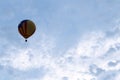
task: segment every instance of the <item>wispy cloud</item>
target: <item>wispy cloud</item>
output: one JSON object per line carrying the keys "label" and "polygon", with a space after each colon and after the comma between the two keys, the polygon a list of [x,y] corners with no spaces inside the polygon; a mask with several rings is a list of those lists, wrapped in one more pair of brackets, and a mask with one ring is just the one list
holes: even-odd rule
{"label": "wispy cloud", "polygon": [[[99,31],[95,32],[91,32],[84,35],[83,36],[76,44],[76,46],[74,46],[67,50],[66,51],[62,56],[54,56],[53,53],[56,45],[55,43],[56,43],[54,39],[53,38],[46,35],[42,35],[41,40],[37,41],[36,38],[32,40],[33,41],[28,43],[29,44],[27,48],[25,47],[16,47],[16,45],[10,45],[6,48],[6,52],[3,53],[5,54],[1,56],[0,61],[0,65],[5,68],[10,67],[14,75],[16,74],[18,79],[18,80],[21,79],[25,78],[26,80],[29,79],[28,75],[32,75],[32,72],[40,72],[31,77],[32,79],[33,80],[35,79],[40,80],[65,80],[76,80],[81,79],[90,80],[94,79],[96,80],[100,80],[100,79],[104,80],[110,76],[109,79],[110,80],[115,79],[117,80],[117,77],[119,77],[118,73],[120,72],[120,59],[119,54],[120,50],[120,42],[119,31],[116,32],[116,30],[119,30],[119,27],[116,28],[110,31],[105,32]],[[7,42],[6,38],[2,38],[5,39],[5,40],[4,44],[2,42],[1,45],[4,45],[9,43],[10,44],[8,40]],[[37,74],[41,75],[43,75],[39,77]],[[8,72],[4,74],[8,74],[10,72]],[[26,73],[27,74],[23,76],[24,73]],[[19,78],[18,75],[22,75]],[[33,44],[32,42],[33,42],[37,42]],[[41,70],[42,72],[38,71]],[[54,53],[54,54],[58,54],[56,53]]]}
{"label": "wispy cloud", "polygon": [[[63,79],[70,80],[76,80],[81,79],[90,80],[94,79],[95,80],[104,80],[108,79],[112,80],[119,76],[118,74],[120,69],[119,68],[120,64],[119,63],[119,49],[120,37],[117,35],[120,33],[117,33],[111,36],[112,37],[107,36],[107,33],[105,32],[91,32],[93,33],[86,34],[80,41],[76,46],[68,50],[63,56],[56,60],[55,58],[55,64],[57,65],[54,69],[53,67],[52,73],[48,74],[47,77],[43,78],[46,80],[48,79],[52,80],[56,79],[65,80]],[[52,77],[52,78],[50,77],[51,75]],[[110,76],[112,77],[107,77]]]}
{"label": "wispy cloud", "polygon": [[[93,32],[88,34],[87,34],[81,38],[77,45],[73,47],[72,47],[63,54],[63,56],[60,56],[56,57],[51,54],[54,49],[55,45],[53,40],[49,38],[44,37],[38,44],[34,44],[37,46],[31,46],[31,44],[30,44],[28,49],[19,49],[15,47],[16,46],[10,48],[11,50],[9,56],[8,54],[1,57],[0,62],[1,66],[8,66],[13,68],[14,69],[19,70],[22,72],[27,71],[25,72],[29,72],[29,70],[39,69],[42,67],[44,68],[41,70],[45,71],[41,78],[37,76],[37,79],[38,80],[62,80],[76,80],[81,79],[90,80],[94,79],[95,80],[105,80],[106,78],[110,80],[114,80],[112,79],[118,80],[117,78],[119,77],[120,63],[119,50],[120,38],[117,33],[109,37],[106,32]],[[36,79],[34,76],[32,80]],[[33,71],[28,74],[32,74]],[[30,78],[26,77],[26,80]],[[24,75],[20,74],[22,78],[22,76]],[[15,71],[14,75],[16,73]]]}
{"label": "wispy cloud", "polygon": [[1,57],[1,65],[8,66],[10,66],[17,69],[24,70],[28,69],[34,67],[32,68],[37,67],[39,67],[44,64],[47,63],[45,64],[49,64],[49,58],[50,58],[49,56],[54,47],[54,43],[53,40],[52,40],[48,38],[44,37],[45,38],[41,38],[44,40],[36,41],[38,42],[33,44],[35,45],[28,43],[30,45],[25,44],[20,46],[25,46],[27,47],[19,48],[15,46],[17,45],[9,45],[9,47],[10,48],[6,49],[6,51],[3,57]]}

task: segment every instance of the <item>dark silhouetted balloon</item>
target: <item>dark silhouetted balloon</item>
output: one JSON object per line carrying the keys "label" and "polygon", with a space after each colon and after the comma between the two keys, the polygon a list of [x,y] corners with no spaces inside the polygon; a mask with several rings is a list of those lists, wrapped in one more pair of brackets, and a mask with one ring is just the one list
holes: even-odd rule
{"label": "dark silhouetted balloon", "polygon": [[33,22],[30,20],[23,20],[23,22],[22,20],[18,26],[18,30],[20,34],[24,37],[26,42],[27,42],[27,38],[28,38],[33,35],[36,29],[36,27],[34,23],[35,22]]}

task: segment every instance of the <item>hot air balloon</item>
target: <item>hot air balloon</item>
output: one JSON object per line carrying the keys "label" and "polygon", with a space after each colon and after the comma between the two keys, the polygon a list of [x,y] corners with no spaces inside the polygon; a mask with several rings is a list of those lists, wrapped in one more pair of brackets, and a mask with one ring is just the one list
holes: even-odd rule
{"label": "hot air balloon", "polygon": [[23,20],[23,22],[22,20],[18,26],[18,30],[20,34],[24,37],[26,42],[27,42],[27,38],[28,38],[33,35],[36,29],[36,27],[34,23],[35,22],[33,22],[30,20]]}

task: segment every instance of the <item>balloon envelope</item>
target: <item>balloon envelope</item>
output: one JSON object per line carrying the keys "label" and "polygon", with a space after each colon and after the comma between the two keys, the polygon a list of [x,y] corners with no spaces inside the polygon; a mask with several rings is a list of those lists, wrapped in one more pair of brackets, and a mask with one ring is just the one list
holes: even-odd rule
{"label": "balloon envelope", "polygon": [[34,23],[30,20],[23,20],[23,22],[22,20],[18,26],[18,30],[21,35],[26,39],[30,37],[32,35],[33,35],[36,29],[36,27]]}

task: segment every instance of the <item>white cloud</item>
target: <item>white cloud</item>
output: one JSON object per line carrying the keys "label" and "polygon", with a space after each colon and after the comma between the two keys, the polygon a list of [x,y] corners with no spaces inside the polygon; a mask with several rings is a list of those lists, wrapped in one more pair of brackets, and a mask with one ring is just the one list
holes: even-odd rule
{"label": "white cloud", "polygon": [[[105,77],[111,76],[113,77],[109,77],[109,80],[115,79],[116,80],[119,78],[119,75],[117,75],[119,72],[120,68],[120,59],[119,55],[120,49],[119,43],[120,45],[120,38],[117,33],[110,37],[107,36],[107,33],[103,32],[93,32],[88,35],[86,35],[82,38],[81,39],[76,46],[71,48],[64,53],[63,56],[58,56],[56,57],[52,55],[52,52],[54,52],[55,44],[55,40],[44,35],[43,35],[42,39],[33,45],[32,43],[29,43],[29,47],[26,49],[21,48],[19,49],[13,45],[7,50],[7,54],[6,54],[0,58],[0,64],[3,66],[9,66],[15,69],[22,71],[29,71],[29,70],[38,68],[43,67],[46,69],[45,74],[41,77],[36,79],[36,78],[33,79],[40,80],[84,80],[103,80],[107,78]],[[36,39],[33,39],[33,42],[36,42]]]}
{"label": "white cloud", "polygon": [[[111,75],[115,73],[117,74],[120,69],[119,67],[120,67],[119,61],[120,59],[119,54],[120,50],[119,49],[120,37],[117,35],[120,33],[117,33],[110,37],[109,38],[105,32],[95,32],[88,35],[87,35],[83,38],[82,39],[77,46],[72,48],[73,49],[68,50],[61,60],[59,64],[60,64],[61,68],[66,70],[63,70],[64,73],[66,73],[68,72],[69,75],[67,75],[69,79],[67,80],[76,80],[81,79],[90,80],[94,79],[96,80],[101,78],[103,76],[99,77],[100,74],[104,75],[104,72],[106,72],[106,76],[109,75],[106,71],[110,71],[111,73]],[[90,69],[93,69],[89,67],[92,65],[96,65],[96,69],[93,68],[95,72],[93,73],[91,73]],[[91,76],[91,78],[86,77],[87,75]],[[115,66],[111,66],[109,65],[110,63]],[[110,77],[112,79],[116,78],[115,77],[114,75],[112,78]],[[112,71],[117,71],[113,73]],[[74,75],[74,78],[72,78],[73,76],[71,75]],[[83,76],[81,78],[80,74],[81,75]],[[77,76],[78,74],[79,76]]]}
{"label": "white cloud", "polygon": [[10,66],[16,69],[23,70],[28,70],[32,68],[39,68],[40,66],[49,65],[50,63],[49,59],[50,60],[51,60],[49,55],[50,55],[51,52],[54,47],[54,43],[51,39],[44,37],[43,40],[39,41],[38,43],[38,40],[36,44],[35,42],[34,45],[30,43],[30,45],[25,44],[23,45],[27,45],[27,46],[23,48],[17,47],[13,45],[11,46],[10,44],[9,49],[6,49],[6,53],[8,54],[5,54],[2,58],[1,56],[0,61],[1,65],[8,66]]}

